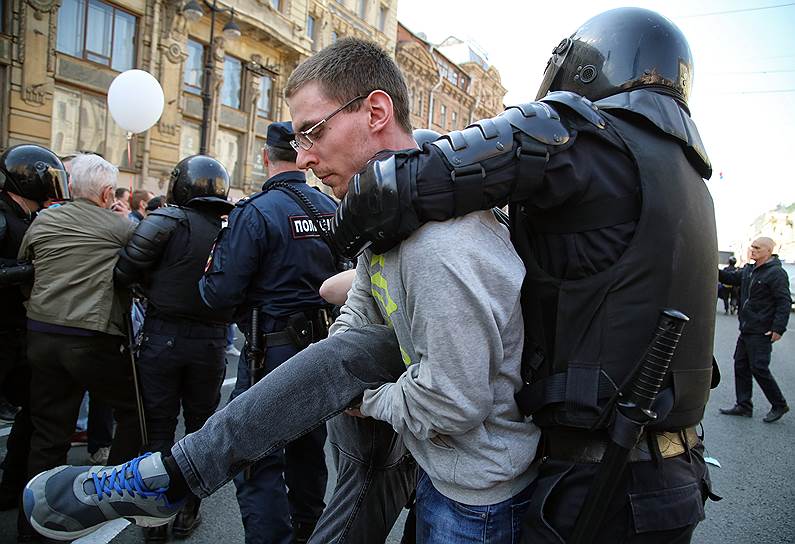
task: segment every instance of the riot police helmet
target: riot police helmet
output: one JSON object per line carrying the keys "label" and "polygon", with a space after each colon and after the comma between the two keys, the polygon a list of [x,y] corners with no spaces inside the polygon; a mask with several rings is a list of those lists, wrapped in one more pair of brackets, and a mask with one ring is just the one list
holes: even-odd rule
{"label": "riot police helmet", "polygon": [[34,144],[22,144],[8,148],[0,157],[0,189],[13,193],[41,204],[49,200],[61,201],[70,199],[67,172],[62,162],[55,153],[45,147]]}
{"label": "riot police helmet", "polygon": [[182,160],[172,170],[166,198],[167,203],[176,205],[190,207],[204,203],[220,205],[230,211],[234,205],[226,200],[230,189],[230,180],[227,170],[217,159],[204,155],[193,155]]}
{"label": "riot police helmet", "polygon": [[728,259],[728,264],[731,266],[735,266],[737,261],[737,260],[734,256],[730,256]]}
{"label": "riot police helmet", "polygon": [[413,130],[412,135],[414,139],[417,143],[420,148],[426,143],[430,143],[440,138],[441,134],[437,132],[430,129],[419,128]]}
{"label": "riot police helmet", "polygon": [[537,99],[543,98],[549,91],[571,91],[594,101],[633,89],[646,88],[672,96],[686,109],[693,78],[693,61],[688,43],[683,33],[673,22],[656,12],[641,8],[627,7],[607,11],[593,17],[555,47],[547,65]]}

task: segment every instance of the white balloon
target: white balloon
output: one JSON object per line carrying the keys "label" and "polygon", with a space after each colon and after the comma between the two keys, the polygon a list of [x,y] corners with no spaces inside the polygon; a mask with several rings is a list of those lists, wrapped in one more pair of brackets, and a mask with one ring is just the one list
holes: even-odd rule
{"label": "white balloon", "polygon": [[112,81],[108,93],[108,107],[112,117],[117,124],[127,132],[138,133],[145,131],[154,125],[159,119],[162,114],[164,106],[164,93],[158,80],[146,71],[132,69],[121,73]]}

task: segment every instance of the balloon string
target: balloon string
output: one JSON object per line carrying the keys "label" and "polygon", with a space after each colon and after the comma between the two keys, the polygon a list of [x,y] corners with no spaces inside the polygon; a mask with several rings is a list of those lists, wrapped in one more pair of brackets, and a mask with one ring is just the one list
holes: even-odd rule
{"label": "balloon string", "polygon": [[[132,168],[131,140],[133,135],[132,132],[127,132],[126,136],[127,146],[127,164],[128,168]],[[132,199],[133,185],[133,177],[130,177],[129,188],[130,194]]]}

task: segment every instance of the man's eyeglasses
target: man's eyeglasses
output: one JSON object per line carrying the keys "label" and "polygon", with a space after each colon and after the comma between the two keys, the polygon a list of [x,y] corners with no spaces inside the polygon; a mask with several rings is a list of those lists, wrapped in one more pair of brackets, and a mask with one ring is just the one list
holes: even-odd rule
{"label": "man's eyeglasses", "polygon": [[367,95],[359,95],[347,102],[305,131],[297,132],[294,139],[290,143],[291,147],[297,152],[301,149],[308,150],[313,146],[314,142],[311,138],[311,133],[327,122],[337,114],[358,100],[365,98]]}

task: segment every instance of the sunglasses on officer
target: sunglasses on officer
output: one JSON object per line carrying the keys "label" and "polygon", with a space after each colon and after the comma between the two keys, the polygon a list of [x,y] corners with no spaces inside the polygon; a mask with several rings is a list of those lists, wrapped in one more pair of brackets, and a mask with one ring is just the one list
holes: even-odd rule
{"label": "sunglasses on officer", "polygon": [[366,95],[359,95],[350,100],[322,119],[317,123],[308,129],[304,131],[297,132],[294,139],[290,141],[291,147],[297,152],[301,150],[309,150],[315,144],[311,137],[312,132],[319,128],[340,112],[358,100],[366,98]]}

